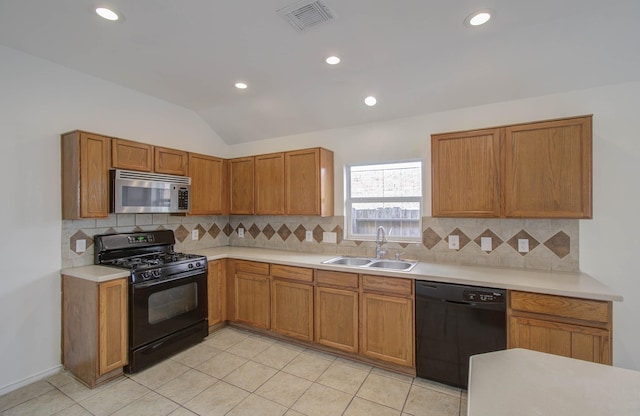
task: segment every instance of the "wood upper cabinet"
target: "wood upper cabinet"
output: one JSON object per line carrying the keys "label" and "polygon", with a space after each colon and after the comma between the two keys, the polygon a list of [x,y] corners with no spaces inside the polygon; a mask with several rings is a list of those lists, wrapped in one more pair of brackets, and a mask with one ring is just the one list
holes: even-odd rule
{"label": "wood upper cabinet", "polygon": [[265,263],[238,260],[233,261],[234,277],[234,320],[264,329],[270,329],[270,287],[269,264]]}
{"label": "wood upper cabinet", "polygon": [[255,214],[260,215],[284,215],[285,211],[285,207],[284,159],[284,153],[273,153],[269,154],[255,156]]}
{"label": "wood upper cabinet", "polygon": [[362,275],[362,294],[360,308],[361,336],[360,341],[360,354],[375,359],[407,367],[414,367],[414,302],[412,281],[407,279]]}
{"label": "wood upper cabinet", "polygon": [[446,217],[470,216],[479,217],[499,217],[501,213],[500,134],[500,129],[489,129],[432,136],[432,215]]}
{"label": "wood upper cabinet", "polygon": [[62,219],[100,218],[109,216],[109,169],[111,161],[111,138],[91,133],[79,131],[74,131],[61,135],[62,173]]}
{"label": "wood upper cabinet", "polygon": [[185,151],[174,149],[159,147],[154,147],[154,170],[156,173],[160,173],[183,176],[187,176],[188,172],[188,153]]}
{"label": "wood upper cabinet", "polygon": [[118,279],[100,283],[64,275],[62,275],[62,298],[63,366],[77,378],[89,386],[94,387],[122,374],[122,369],[128,362],[128,279]]}
{"label": "wood upper cabinet", "polygon": [[336,272],[321,270],[316,270],[315,304],[315,342],[332,348],[351,353],[357,353],[359,342],[359,318],[358,314],[359,308],[358,275],[353,273]]}
{"label": "wood upper cabinet", "polygon": [[505,215],[511,217],[592,218],[592,121],[591,116],[505,127]]}
{"label": "wood upper cabinet", "polygon": [[190,210],[190,215],[226,215],[228,212],[227,161],[225,159],[193,153],[189,153],[189,175],[191,179]]}
{"label": "wood upper cabinet", "polygon": [[612,365],[612,349],[611,345],[612,333],[612,307],[611,302],[600,301],[515,291],[509,291],[508,323],[508,348],[524,348],[604,364]]}
{"label": "wood upper cabinet", "polygon": [[334,212],[334,199],[333,152],[322,148],[312,148],[285,153],[285,214],[290,215],[332,216]]}
{"label": "wood upper cabinet", "polygon": [[254,157],[246,157],[244,158],[238,158],[229,160],[229,173],[230,195],[230,214],[254,214]]}
{"label": "wood upper cabinet", "polygon": [[271,265],[271,329],[281,334],[306,341],[313,341],[313,303],[314,297],[313,284],[313,269],[295,267],[280,265]]}
{"label": "wood upper cabinet", "polygon": [[592,116],[563,119],[521,124],[481,130],[432,135],[432,216],[467,217],[575,218],[592,218]]}
{"label": "wood upper cabinet", "polygon": [[131,170],[153,172],[153,163],[154,153],[153,146],[148,144],[128,140],[112,138],[111,142],[112,146],[112,158],[111,165],[113,168]]}
{"label": "wood upper cabinet", "polygon": [[226,283],[226,259],[208,261],[208,325],[211,326],[221,323],[227,320],[226,310],[227,312],[226,298],[227,294]]}

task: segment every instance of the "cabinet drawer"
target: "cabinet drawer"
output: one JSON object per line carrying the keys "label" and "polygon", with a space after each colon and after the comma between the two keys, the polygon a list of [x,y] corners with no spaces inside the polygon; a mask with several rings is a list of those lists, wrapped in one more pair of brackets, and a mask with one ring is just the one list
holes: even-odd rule
{"label": "cabinet drawer", "polygon": [[269,263],[265,263],[249,261],[239,260],[235,260],[235,273],[241,272],[253,274],[265,275],[269,275]]}
{"label": "cabinet drawer", "polygon": [[340,272],[336,272],[323,270],[317,270],[316,275],[316,280],[318,285],[327,286],[331,286],[358,289],[358,275],[353,273]]}
{"label": "cabinet drawer", "polygon": [[282,278],[307,282],[313,282],[313,269],[304,268],[289,266],[275,264],[271,264],[271,276],[274,277]]}
{"label": "cabinet drawer", "polygon": [[510,307],[514,310],[576,319],[606,323],[610,322],[610,303],[608,302],[567,297],[526,292],[510,291]]}
{"label": "cabinet drawer", "polygon": [[383,277],[368,275],[363,275],[362,278],[363,291],[373,291],[399,295],[402,296],[411,296],[413,284],[413,280],[397,278]]}

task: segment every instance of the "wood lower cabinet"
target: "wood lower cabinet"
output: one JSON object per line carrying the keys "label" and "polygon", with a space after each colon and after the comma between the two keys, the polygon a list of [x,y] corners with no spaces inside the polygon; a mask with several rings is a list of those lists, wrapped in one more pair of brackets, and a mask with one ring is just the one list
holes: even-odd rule
{"label": "wood lower cabinet", "polygon": [[271,329],[281,334],[306,341],[313,341],[313,308],[314,302],[313,279],[313,269],[302,268],[279,265],[271,265]]}
{"label": "wood lower cabinet", "polygon": [[375,359],[407,367],[414,367],[414,306],[413,285],[411,280],[378,276],[362,275],[362,293],[360,305],[361,336],[360,341],[360,354]]}
{"label": "wood lower cabinet", "polygon": [[126,278],[100,283],[64,275],[62,276],[63,334],[63,366],[77,378],[92,388],[122,374],[122,369],[128,362],[128,283]]}
{"label": "wood lower cabinet", "polygon": [[359,295],[358,290],[359,284],[358,275],[353,273],[336,272],[321,270],[316,270],[315,307],[315,342],[332,348],[351,353],[357,353],[359,345],[359,318],[358,314],[359,308]]}
{"label": "wood lower cabinet", "polygon": [[191,179],[190,209],[189,215],[224,215],[228,214],[227,160],[215,157],[193,153],[189,153],[189,175]]}
{"label": "wood lower cabinet", "polygon": [[148,144],[128,140],[112,138],[111,142],[112,146],[112,156],[111,167],[118,169],[122,169],[131,170],[153,172],[153,163],[154,153],[153,146]]}
{"label": "wood lower cabinet", "polygon": [[605,364],[612,364],[612,329],[611,302],[599,301],[515,291],[510,291],[509,296],[508,323],[508,348],[524,348]]}
{"label": "wood lower cabinet", "polygon": [[160,147],[154,147],[154,172],[182,176],[188,176],[188,152],[180,150]]}
{"label": "wood lower cabinet", "polygon": [[230,214],[242,214],[247,215],[254,214],[254,157],[247,157],[245,158],[238,158],[229,160],[229,176],[230,198]]}
{"label": "wood lower cabinet", "polygon": [[223,322],[227,320],[227,310],[226,299],[227,295],[226,282],[226,260],[222,259],[222,260],[208,261],[208,324],[210,327]]}
{"label": "wood lower cabinet", "polygon": [[263,263],[239,260],[235,260],[233,265],[234,275],[234,320],[246,324],[265,329],[270,329],[271,304],[270,291],[269,263]]}
{"label": "wood lower cabinet", "polygon": [[305,215],[332,216],[334,211],[333,158],[333,152],[322,148],[312,148],[285,153],[285,215]]}
{"label": "wood lower cabinet", "polygon": [[98,218],[109,217],[109,171],[111,160],[111,138],[82,131],[74,131],[61,135],[62,173],[62,219]]}

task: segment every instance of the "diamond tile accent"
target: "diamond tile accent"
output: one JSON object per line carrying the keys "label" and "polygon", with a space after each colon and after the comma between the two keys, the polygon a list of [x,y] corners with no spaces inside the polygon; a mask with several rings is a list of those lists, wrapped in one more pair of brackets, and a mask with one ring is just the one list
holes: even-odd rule
{"label": "diamond tile accent", "polygon": [[217,238],[217,237],[222,230],[214,223],[209,229],[208,232],[214,239]]}
{"label": "diamond tile accent", "polygon": [[546,241],[544,245],[556,255],[560,258],[563,258],[570,254],[570,238],[567,234],[562,231],[560,231]]}
{"label": "diamond tile accent", "polygon": [[205,237],[206,231],[199,223],[194,229],[198,230],[198,241],[199,241],[203,238]]}
{"label": "diamond tile accent", "polygon": [[323,237],[324,229],[319,225],[317,225],[313,230],[313,236],[314,240],[318,243],[320,243],[323,241]]}
{"label": "diamond tile accent", "polygon": [[445,239],[445,240],[448,244],[448,240],[449,236],[454,235],[458,235],[459,237],[459,247],[458,251],[462,249],[468,244],[471,242],[470,238],[463,233],[459,228],[457,228],[451,232]]}
{"label": "diamond tile accent", "polygon": [[254,222],[248,230],[249,234],[254,238],[255,240],[260,233],[261,232],[258,226],[257,226]]}
{"label": "diamond tile accent", "polygon": [[115,229],[112,227],[110,227],[110,228],[106,230],[105,234],[115,234],[117,233],[116,229]]}
{"label": "diamond tile accent", "polygon": [[164,226],[160,225],[157,227],[156,226],[156,230],[166,230],[166,228]]}
{"label": "diamond tile accent", "polygon": [[357,246],[359,247],[363,242],[364,241],[356,240],[354,241],[353,241],[356,245]]}
{"label": "diamond tile accent", "polygon": [[486,229],[484,232],[477,236],[477,237],[474,241],[477,245],[481,247],[481,238],[484,237],[490,237],[492,240],[492,250],[494,250],[503,243],[503,240],[502,240],[494,233],[489,229]]}
{"label": "diamond tile accent", "polygon": [[[534,238],[524,230],[521,230],[515,235],[507,241],[507,244],[513,248],[517,253],[518,251],[518,239],[529,239],[529,252],[536,248],[540,243]],[[529,253],[519,253],[520,255],[524,256]]]}
{"label": "diamond tile accent", "polygon": [[305,236],[306,230],[302,225],[300,225],[295,229],[294,234],[299,241],[301,242],[305,240]]}
{"label": "diamond tile accent", "polygon": [[224,234],[228,237],[234,232],[233,228],[230,223],[227,223],[223,229]]}
{"label": "diamond tile accent", "polygon": [[280,237],[283,241],[285,241],[289,238],[292,233],[290,229],[285,225],[283,224],[278,230],[277,232]]}
{"label": "diamond tile accent", "polygon": [[269,224],[268,224],[263,228],[262,232],[269,241],[275,234],[275,231],[271,225]]}
{"label": "diamond tile accent", "polygon": [[342,227],[341,226],[337,226],[331,231],[335,233],[336,233],[337,239],[336,243],[339,244],[343,241],[344,237],[344,232]]}
{"label": "diamond tile accent", "polygon": [[77,252],[76,249],[76,242],[83,239],[86,240],[86,249],[88,249],[92,244],[93,246],[93,239],[85,234],[82,230],[78,230],[77,232],[73,234],[70,238],[70,247],[73,252],[77,254],[80,254],[84,252]]}
{"label": "diamond tile accent", "polygon": [[178,226],[174,232],[174,234],[176,238],[179,242],[183,242],[189,235],[190,233],[182,224]]}
{"label": "diamond tile accent", "polygon": [[399,243],[399,244],[403,249],[409,246],[411,244],[407,243]]}
{"label": "diamond tile accent", "polygon": [[423,245],[428,248],[426,249],[431,249],[439,243],[442,239],[432,228],[428,227],[423,233]]}
{"label": "diamond tile accent", "polygon": [[141,232],[145,231],[139,226],[137,226],[131,231],[136,232]]}

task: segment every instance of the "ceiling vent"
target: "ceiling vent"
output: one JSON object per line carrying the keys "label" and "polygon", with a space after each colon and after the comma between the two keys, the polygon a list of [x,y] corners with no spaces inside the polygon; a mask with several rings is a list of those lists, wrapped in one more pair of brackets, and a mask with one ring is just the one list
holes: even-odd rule
{"label": "ceiling vent", "polygon": [[314,1],[310,0],[303,0],[282,9],[278,10],[278,14],[284,17],[293,27],[299,31],[304,31],[311,27],[333,19],[335,15],[322,1],[318,0]]}

